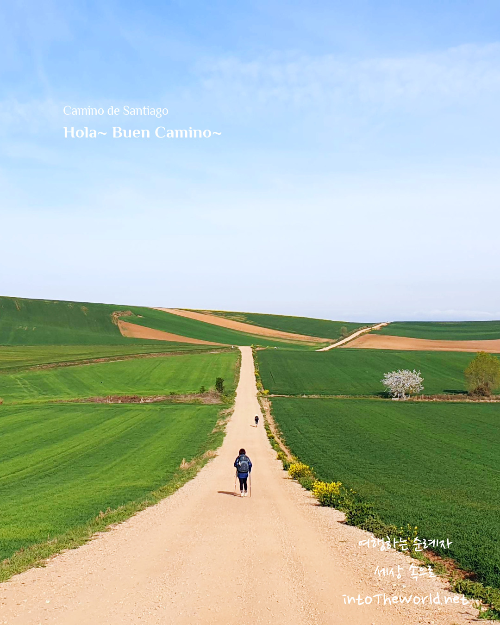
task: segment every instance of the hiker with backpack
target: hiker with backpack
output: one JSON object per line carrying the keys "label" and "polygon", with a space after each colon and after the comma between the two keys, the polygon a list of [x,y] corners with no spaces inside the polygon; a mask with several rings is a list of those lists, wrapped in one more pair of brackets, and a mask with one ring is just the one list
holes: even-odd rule
{"label": "hiker with backpack", "polygon": [[258,426],[259,418],[259,417],[257,414],[255,417],[255,425]]}
{"label": "hiker with backpack", "polygon": [[246,454],[245,449],[240,449],[239,454],[234,463],[239,481],[240,485],[240,496],[242,497],[247,496],[247,480],[252,468],[252,463],[250,459]]}

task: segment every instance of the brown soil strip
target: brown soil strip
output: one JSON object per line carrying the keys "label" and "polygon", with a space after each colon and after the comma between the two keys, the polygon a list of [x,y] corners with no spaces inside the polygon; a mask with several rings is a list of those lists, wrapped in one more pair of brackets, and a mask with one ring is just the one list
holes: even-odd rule
{"label": "brown soil strip", "polygon": [[95,397],[67,400],[63,400],[62,403],[88,403],[111,404],[139,404],[164,402],[181,403],[186,403],[193,402],[205,404],[218,404],[222,403],[222,396],[217,392],[213,391],[209,391],[205,393],[178,394],[170,395],[141,396],[137,395],[114,395],[103,397]]}
{"label": "brown soil strip", "polygon": [[354,339],[345,346],[349,348],[380,349],[420,351],[448,351],[477,352],[482,351],[492,353],[500,353],[500,339],[490,340],[469,340],[465,341],[451,340],[437,340],[414,338],[403,337],[388,335],[378,335],[369,333]]}
{"label": "brown soil strip", "polygon": [[474,397],[464,393],[454,395],[450,394],[426,395],[409,397],[406,401],[435,401],[441,402],[445,401],[450,402],[460,402],[483,403],[496,403],[500,402],[500,395],[493,395],[489,397]]}
{"label": "brown soil strip", "polygon": [[459,579],[461,580],[468,579],[474,581],[477,579],[477,575],[473,572],[464,570],[451,558],[441,556],[429,550],[424,550],[423,554],[431,563],[439,565],[443,568],[447,576],[455,580]]}
{"label": "brown soil strip", "polygon": [[305,342],[312,343],[324,343],[329,341],[329,339],[309,336],[271,329],[214,315],[187,310],[164,308],[157,308],[155,309],[172,314],[174,314],[213,325],[246,333],[258,336],[262,336],[284,340]]}
{"label": "brown soil strip", "polygon": [[182,343],[209,345],[222,345],[224,344],[214,342],[206,341],[199,339],[191,338],[162,331],[120,320],[116,320],[122,336],[129,338],[137,338],[151,340],[157,340]]}

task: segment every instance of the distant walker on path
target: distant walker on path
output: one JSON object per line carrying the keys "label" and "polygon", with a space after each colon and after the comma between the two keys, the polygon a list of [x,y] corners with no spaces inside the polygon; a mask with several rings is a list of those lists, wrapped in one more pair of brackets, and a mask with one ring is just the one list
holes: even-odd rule
{"label": "distant walker on path", "polygon": [[255,425],[258,426],[259,418],[259,417],[257,414],[255,417]]}
{"label": "distant walker on path", "polygon": [[244,450],[243,448],[239,450],[239,454],[234,463],[234,466],[236,469],[240,485],[240,496],[242,497],[247,496],[247,480],[252,468],[252,463],[250,459],[246,454],[245,448]]}

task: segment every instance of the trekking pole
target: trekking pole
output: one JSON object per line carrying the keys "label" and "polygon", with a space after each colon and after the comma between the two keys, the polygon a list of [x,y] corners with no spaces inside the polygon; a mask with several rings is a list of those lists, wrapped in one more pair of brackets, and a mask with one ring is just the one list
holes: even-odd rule
{"label": "trekking pole", "polygon": [[234,493],[236,496],[236,492],[237,478],[237,469],[235,472],[235,478],[234,489]]}
{"label": "trekking pole", "polygon": [[249,495],[251,498],[251,473],[249,473]]}

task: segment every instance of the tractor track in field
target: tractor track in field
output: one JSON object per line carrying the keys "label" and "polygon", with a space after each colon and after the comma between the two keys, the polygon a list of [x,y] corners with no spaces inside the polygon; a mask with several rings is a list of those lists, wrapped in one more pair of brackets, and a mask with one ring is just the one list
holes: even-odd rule
{"label": "tractor track in field", "polygon": [[[216,353],[214,352],[209,352],[206,349],[198,351],[193,350],[187,351],[151,352],[147,353],[129,354],[104,357],[89,358],[80,360],[74,360],[49,363],[41,363],[37,365],[22,366],[2,369],[0,371],[0,375],[5,374],[19,373],[26,371],[37,371],[58,368],[88,365],[111,362],[118,362],[137,359],[165,357],[191,355],[203,353]],[[231,351],[231,348],[217,349],[217,353]]]}
{"label": "tractor track in field", "polygon": [[[443,603],[460,597],[447,591],[444,579],[423,577],[415,582],[407,571],[412,559],[396,550],[383,551],[358,545],[371,537],[368,532],[343,524],[343,513],[318,506],[310,493],[288,478],[270,445],[263,427],[253,425],[254,414],[260,414],[251,348],[244,346],[235,410],[227,426],[227,434],[216,458],[208,463],[194,479],[168,498],[138,514],[81,547],[56,556],[43,568],[31,569],[0,585],[0,621],[9,625],[36,625],[43,623],[66,625],[129,625],[140,623],[147,625],[233,625],[246,622],[277,625],[414,625],[418,624],[459,625],[476,622],[477,611],[469,605]],[[252,472],[252,497],[235,497],[233,461],[240,447],[245,447],[255,466]],[[438,597],[442,603],[385,603],[372,599],[376,597]],[[374,575],[375,567],[396,568],[403,567],[402,579]],[[348,604],[345,597],[371,598],[371,602]]]}

